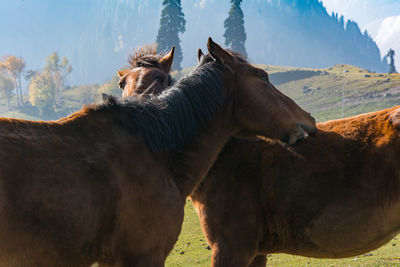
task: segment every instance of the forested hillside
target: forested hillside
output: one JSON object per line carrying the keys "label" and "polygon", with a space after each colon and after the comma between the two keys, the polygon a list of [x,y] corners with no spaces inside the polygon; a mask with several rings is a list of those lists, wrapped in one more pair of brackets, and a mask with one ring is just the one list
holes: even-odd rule
{"label": "forested hillside", "polygon": [[257,4],[257,9],[251,7],[250,1],[247,2],[247,18],[252,18],[254,27],[245,27],[249,36],[257,36],[257,41],[248,43],[247,48],[258,62],[265,62],[269,64],[309,67],[325,67],[340,63],[350,64],[375,71],[382,72],[387,71],[387,64],[381,61],[381,57],[379,49],[367,32],[362,33],[355,21],[345,21],[343,17],[336,14],[328,14],[320,1],[316,0],[294,0],[272,1],[268,4],[261,0],[254,0]]}
{"label": "forested hillside", "polygon": [[[161,0],[107,0],[103,1],[89,0],[82,1],[52,0],[18,0],[12,1],[0,0],[0,32],[3,36],[0,45],[0,55],[9,54],[24,58],[29,64],[26,69],[36,69],[42,67],[45,56],[55,51],[68,57],[74,70],[71,74],[71,84],[102,83],[110,79],[118,68],[125,64],[127,55],[136,47],[148,43],[155,42],[161,13]],[[328,14],[319,0],[244,0],[242,4],[247,39],[245,45],[250,61],[256,63],[321,68],[337,64],[351,64],[374,71],[387,72],[387,65],[381,61],[381,56],[377,46],[366,33],[362,33],[355,22],[347,21],[335,14]],[[183,53],[182,67],[187,67],[195,64],[197,47],[204,47],[208,35],[223,45],[224,21],[228,15],[230,4],[228,0],[215,1],[207,0],[182,0],[183,12],[187,21],[185,33],[181,36]]]}

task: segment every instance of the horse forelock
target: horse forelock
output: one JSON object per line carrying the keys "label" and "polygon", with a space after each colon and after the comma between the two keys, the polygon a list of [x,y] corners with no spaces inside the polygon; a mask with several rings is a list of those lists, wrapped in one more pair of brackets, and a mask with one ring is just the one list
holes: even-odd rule
{"label": "horse forelock", "polygon": [[147,67],[159,67],[159,61],[162,57],[164,55],[160,54],[157,54],[157,51],[155,43],[154,45],[146,45],[134,51],[133,54],[128,57],[128,62],[131,68],[142,67],[140,66]]}
{"label": "horse forelock", "polygon": [[146,55],[136,59],[129,58],[128,60],[130,68],[135,69],[133,68],[142,67],[151,67],[160,68],[160,64],[159,63],[160,57],[157,55]]}
{"label": "horse forelock", "polygon": [[152,151],[174,151],[180,149],[194,138],[198,133],[214,116],[217,109],[224,104],[226,88],[229,81],[223,76],[221,68],[216,62],[210,62],[197,67],[191,75],[181,79],[172,86],[159,95],[151,95],[144,97],[131,96],[123,99],[108,99],[105,103],[92,107],[92,110],[111,112],[116,113],[115,119],[121,125],[141,137]]}

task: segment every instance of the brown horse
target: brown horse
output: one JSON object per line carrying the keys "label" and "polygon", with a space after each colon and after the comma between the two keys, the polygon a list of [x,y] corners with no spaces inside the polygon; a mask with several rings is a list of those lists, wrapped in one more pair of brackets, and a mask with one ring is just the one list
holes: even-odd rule
{"label": "brown horse", "polygon": [[192,199],[200,216],[203,230],[213,250],[212,266],[265,266],[266,260],[265,254],[274,253],[284,253],[322,258],[338,258],[358,255],[380,247],[394,237],[400,230],[400,106],[394,108],[350,118],[317,124],[319,130],[315,137],[307,139],[291,149],[277,142],[261,141],[230,140],[226,146],[204,181],[192,195]]}
{"label": "brown horse", "polygon": [[[221,153],[206,178],[191,196],[200,218],[203,230],[213,250],[212,266],[265,266],[266,260],[265,254],[278,252],[324,258],[334,258],[358,255],[378,248],[400,232],[400,106],[391,109],[350,118],[318,124],[319,131],[316,136],[290,148],[281,143],[264,140],[253,141],[236,139],[231,139]],[[200,50],[199,59],[204,60],[203,55]]]}
{"label": "brown horse", "polygon": [[176,241],[181,229],[185,199],[203,179],[229,137],[240,132],[264,135],[293,142],[304,137],[304,130],[315,132],[316,128],[312,117],[288,98],[269,85],[265,72],[252,66],[240,58],[226,51],[209,38],[208,49],[214,60],[201,62],[191,75],[181,80],[161,95],[121,100],[110,98],[105,104],[88,107],[66,118],[51,122],[38,122],[10,119],[0,119],[0,241],[0,266],[87,266],[96,261],[104,265],[123,266],[163,266],[166,257]]}

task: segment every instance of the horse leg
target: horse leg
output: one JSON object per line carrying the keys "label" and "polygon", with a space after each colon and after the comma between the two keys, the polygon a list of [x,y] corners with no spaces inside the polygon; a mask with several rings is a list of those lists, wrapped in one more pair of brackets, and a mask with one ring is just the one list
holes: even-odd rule
{"label": "horse leg", "polygon": [[223,249],[220,247],[215,246],[213,249],[212,259],[211,266],[214,267],[224,267],[228,266],[231,267],[247,267],[252,261],[254,257],[255,251],[253,252],[243,249],[229,249],[225,247]]}
{"label": "horse leg", "polygon": [[267,260],[266,255],[257,255],[248,267],[265,267],[267,262]]}
{"label": "horse leg", "polygon": [[162,257],[155,254],[151,254],[147,255],[143,255],[134,257],[126,255],[123,258],[119,259],[115,267],[133,267],[131,266],[140,267],[164,267],[165,257]]}

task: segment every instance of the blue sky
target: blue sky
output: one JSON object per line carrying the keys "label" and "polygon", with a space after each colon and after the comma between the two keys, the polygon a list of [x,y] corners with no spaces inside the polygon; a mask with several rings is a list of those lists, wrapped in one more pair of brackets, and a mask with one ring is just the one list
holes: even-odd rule
{"label": "blue sky", "polygon": [[363,28],[369,24],[380,19],[392,16],[400,16],[400,0],[322,0],[323,4],[327,9],[329,13],[333,11],[344,15],[346,19],[352,19],[359,23],[360,27]]}

